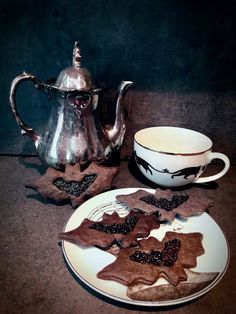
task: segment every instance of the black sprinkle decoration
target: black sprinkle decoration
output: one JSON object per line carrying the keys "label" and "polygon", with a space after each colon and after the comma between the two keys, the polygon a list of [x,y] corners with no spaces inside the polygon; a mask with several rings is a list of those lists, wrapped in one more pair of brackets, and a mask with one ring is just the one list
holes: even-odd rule
{"label": "black sprinkle decoration", "polygon": [[139,263],[146,264],[152,264],[158,266],[173,266],[175,262],[176,262],[178,258],[178,254],[181,246],[181,241],[178,239],[174,239],[165,243],[165,247],[162,251],[158,251],[152,250],[149,252],[135,251],[130,257],[131,260]]}
{"label": "black sprinkle decoration", "polygon": [[133,230],[135,226],[138,221],[138,217],[136,216],[132,216],[127,218],[126,218],[125,222],[120,224],[112,223],[114,224],[109,225],[101,222],[97,222],[93,224],[88,228],[92,229],[96,229],[95,230],[110,234],[122,234],[126,235],[127,234]]}
{"label": "black sprinkle decoration", "polygon": [[189,195],[185,194],[181,194],[183,195],[175,195],[169,200],[165,198],[158,198],[153,195],[149,195],[141,197],[140,200],[141,200],[148,204],[155,206],[155,207],[163,209],[167,211],[171,211],[172,209],[176,208],[180,205],[187,201],[189,199]]}
{"label": "black sprinkle decoration", "polygon": [[77,197],[79,196],[88,189],[91,184],[96,180],[97,175],[95,174],[90,174],[92,175],[87,175],[80,181],[79,182],[75,181],[67,181],[61,177],[54,180],[53,183],[58,189],[64,191],[69,194]]}

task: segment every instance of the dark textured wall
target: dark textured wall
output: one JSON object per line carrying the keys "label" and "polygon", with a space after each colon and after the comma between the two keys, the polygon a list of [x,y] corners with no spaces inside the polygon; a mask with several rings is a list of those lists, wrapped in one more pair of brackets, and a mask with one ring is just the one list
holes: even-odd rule
{"label": "dark textured wall", "polygon": [[[163,114],[170,112],[168,124],[188,126],[205,131],[216,138],[216,143],[224,143],[224,137],[227,137],[226,151],[235,159],[235,144],[236,129],[233,121],[236,117],[236,18],[235,1],[209,1],[131,0],[109,1],[93,0],[82,1],[78,0],[25,1],[1,0],[0,7],[0,91],[1,95],[0,106],[0,153],[25,154],[35,153],[33,145],[28,138],[22,137],[9,109],[8,99],[10,83],[15,76],[25,70],[34,73],[43,81],[57,76],[62,69],[71,64],[71,55],[74,41],[78,40],[82,46],[83,65],[91,71],[99,85],[111,88],[116,87],[122,78],[135,81],[132,105],[138,107],[138,111],[149,112],[155,111],[158,118],[150,121],[152,125],[164,120]],[[27,123],[40,130],[45,124],[51,108],[43,96],[38,94],[28,83],[18,93],[19,110]],[[207,112],[217,111],[212,117],[208,116],[201,119],[194,120],[192,112],[203,112],[202,102],[208,106]],[[194,108],[183,113],[183,98],[187,94],[188,102],[184,108]],[[138,129],[140,116],[135,121],[135,113],[133,109],[132,122]],[[139,91],[148,96],[139,103]],[[202,101],[196,102],[196,94],[203,95]],[[227,127],[224,133],[224,117],[227,117]],[[212,99],[223,100],[212,103]],[[175,102],[174,111],[171,99]],[[158,112],[158,101],[161,106]],[[147,126],[149,121],[144,121]]]}

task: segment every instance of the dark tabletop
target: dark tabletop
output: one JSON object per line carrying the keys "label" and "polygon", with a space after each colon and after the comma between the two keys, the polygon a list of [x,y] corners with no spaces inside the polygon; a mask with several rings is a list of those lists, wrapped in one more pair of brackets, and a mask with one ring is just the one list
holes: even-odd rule
{"label": "dark tabletop", "polygon": [[[189,303],[173,307],[161,308],[140,308],[116,303],[96,294],[87,288],[73,276],[66,264],[58,238],[58,233],[62,231],[64,226],[74,211],[70,205],[57,205],[42,199],[35,191],[25,188],[27,181],[37,178],[44,173],[45,169],[36,157],[16,157],[0,156],[1,173],[0,182],[0,238],[1,242],[0,253],[0,279],[1,283],[0,296],[0,313],[25,313],[58,313],[62,314],[79,313],[110,313],[114,314],[129,313],[160,312],[185,314],[190,313],[234,313],[236,309],[235,305],[236,291],[235,269],[236,257],[235,225],[236,217],[236,166],[232,166],[227,174],[216,182],[203,186],[194,186],[190,187],[199,197],[205,195],[214,198],[214,204],[209,213],[222,229],[227,237],[230,249],[230,260],[228,270],[220,282],[209,292],[200,298]],[[119,172],[114,180],[112,188],[135,187],[155,187],[139,176],[131,161],[121,161]],[[208,172],[216,171],[219,165],[209,166]]]}

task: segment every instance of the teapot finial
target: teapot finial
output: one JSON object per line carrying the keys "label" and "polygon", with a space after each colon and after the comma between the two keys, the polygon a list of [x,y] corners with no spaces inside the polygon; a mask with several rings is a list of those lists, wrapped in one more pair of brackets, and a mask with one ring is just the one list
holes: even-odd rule
{"label": "teapot finial", "polygon": [[74,45],[73,54],[73,66],[76,67],[80,67],[81,65],[81,51],[78,41],[76,41]]}
{"label": "teapot finial", "polygon": [[85,68],[81,67],[81,50],[78,41],[75,41],[73,51],[73,55],[72,66],[70,66],[61,71],[59,75],[55,84],[55,86],[59,89],[63,91],[75,90],[80,91],[88,91],[94,89],[94,85],[93,80],[89,71]]}

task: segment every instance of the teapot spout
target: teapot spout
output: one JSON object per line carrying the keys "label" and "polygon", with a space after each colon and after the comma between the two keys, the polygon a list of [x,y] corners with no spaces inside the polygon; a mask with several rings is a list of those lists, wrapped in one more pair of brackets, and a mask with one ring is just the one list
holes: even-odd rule
{"label": "teapot spout", "polygon": [[119,88],[118,89],[118,93],[123,95],[124,97],[128,89],[132,84],[133,86],[133,82],[131,81],[122,81],[120,84]]}
{"label": "teapot spout", "polygon": [[122,81],[118,89],[118,94],[116,104],[116,111],[115,122],[113,126],[109,126],[105,131],[106,135],[109,140],[111,144],[112,149],[118,151],[121,147],[122,146],[126,130],[125,119],[125,117],[123,107],[123,101],[125,96],[128,89],[134,83],[131,81]]}

